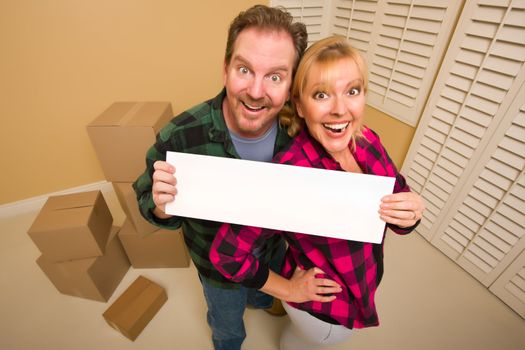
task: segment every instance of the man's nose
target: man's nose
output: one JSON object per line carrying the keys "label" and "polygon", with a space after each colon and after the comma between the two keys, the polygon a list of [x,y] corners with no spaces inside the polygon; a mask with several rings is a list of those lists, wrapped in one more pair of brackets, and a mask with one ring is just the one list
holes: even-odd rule
{"label": "man's nose", "polygon": [[248,94],[252,99],[256,100],[260,99],[264,97],[264,82],[262,78],[256,77],[250,82],[250,83],[247,90]]}

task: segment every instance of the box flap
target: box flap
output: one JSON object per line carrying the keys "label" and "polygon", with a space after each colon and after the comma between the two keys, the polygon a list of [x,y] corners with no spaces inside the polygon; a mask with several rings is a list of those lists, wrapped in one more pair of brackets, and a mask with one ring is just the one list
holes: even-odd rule
{"label": "box flap", "polygon": [[78,208],[89,207],[93,206],[101,192],[97,190],[88,192],[76,193],[66,195],[54,196],[49,197],[42,209],[42,211],[58,210]]}
{"label": "box flap", "polygon": [[115,102],[89,124],[88,127],[99,127],[126,126],[153,127],[158,121],[160,116],[164,117],[160,118],[163,125],[172,117],[171,106],[170,102]]}
{"label": "box flap", "polygon": [[118,318],[123,311],[152,283],[151,281],[141,275],[123,292],[103,314],[104,317],[109,317],[113,319]]}
{"label": "box flap", "polygon": [[171,106],[170,102],[149,102],[141,104],[137,110],[134,116],[127,123],[128,126],[153,126],[160,122],[163,126],[167,123],[166,116],[167,114],[169,119],[172,117]]}
{"label": "box flap", "polygon": [[122,125],[122,119],[128,117],[132,116],[134,114],[134,110],[137,106],[137,102],[116,102],[111,105],[88,125],[88,127],[99,126],[117,126]]}

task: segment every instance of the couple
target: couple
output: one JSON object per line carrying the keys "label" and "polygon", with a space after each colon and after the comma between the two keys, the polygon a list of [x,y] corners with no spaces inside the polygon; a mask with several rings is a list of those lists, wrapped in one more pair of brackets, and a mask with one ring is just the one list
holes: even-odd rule
{"label": "couple", "polygon": [[412,232],[421,217],[424,206],[420,197],[410,191],[404,179],[397,171],[375,133],[362,124],[367,84],[366,66],[360,55],[341,38],[332,37],[319,41],[303,53],[307,45],[307,34],[303,24],[293,23],[291,15],[279,9],[258,5],[238,14],[230,25],[224,62],[224,89],[215,97],[179,115],[160,131],[155,144],[146,154],[147,169],[134,184],[142,214],[152,223],[165,228],[183,228],[185,241],[198,272],[208,307],[208,320],[215,349],[239,349],[246,335],[242,318],[247,304],[257,308],[270,308],[275,301],[272,296],[282,300],[292,322],[282,333],[281,349],[307,349],[344,340],[353,329],[379,325],[373,298],[383,272],[383,245],[351,241],[211,222],[203,220],[170,216],[164,213],[165,204],[176,199],[176,173],[173,167],[165,162],[166,151],[171,151],[299,165],[303,166],[397,177],[393,194],[383,198],[378,215],[396,232],[402,234]]}

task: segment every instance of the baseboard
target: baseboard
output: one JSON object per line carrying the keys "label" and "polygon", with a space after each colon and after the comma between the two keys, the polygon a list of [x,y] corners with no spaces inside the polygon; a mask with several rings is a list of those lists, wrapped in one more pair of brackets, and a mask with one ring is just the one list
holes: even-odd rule
{"label": "baseboard", "polygon": [[0,205],[0,219],[9,217],[21,214],[40,210],[49,196],[59,195],[82,192],[97,190],[101,190],[103,194],[114,191],[111,182],[103,181],[85,185],[51,193],[23,200],[2,205]]}

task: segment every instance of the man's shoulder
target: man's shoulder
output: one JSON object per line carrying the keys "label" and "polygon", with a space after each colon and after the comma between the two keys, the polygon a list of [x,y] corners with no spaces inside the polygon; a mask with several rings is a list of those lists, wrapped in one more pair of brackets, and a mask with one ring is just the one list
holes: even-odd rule
{"label": "man's shoulder", "polygon": [[172,120],[173,124],[180,127],[201,125],[213,122],[212,121],[212,113],[214,109],[214,99],[202,102],[190,108],[175,116]]}
{"label": "man's shoulder", "polygon": [[210,128],[214,125],[213,114],[220,113],[220,109],[217,108],[218,103],[217,98],[214,98],[200,103],[188,109],[173,117],[169,123],[163,128],[162,133],[165,134],[176,134],[180,132],[184,132],[189,129],[198,128]]}

